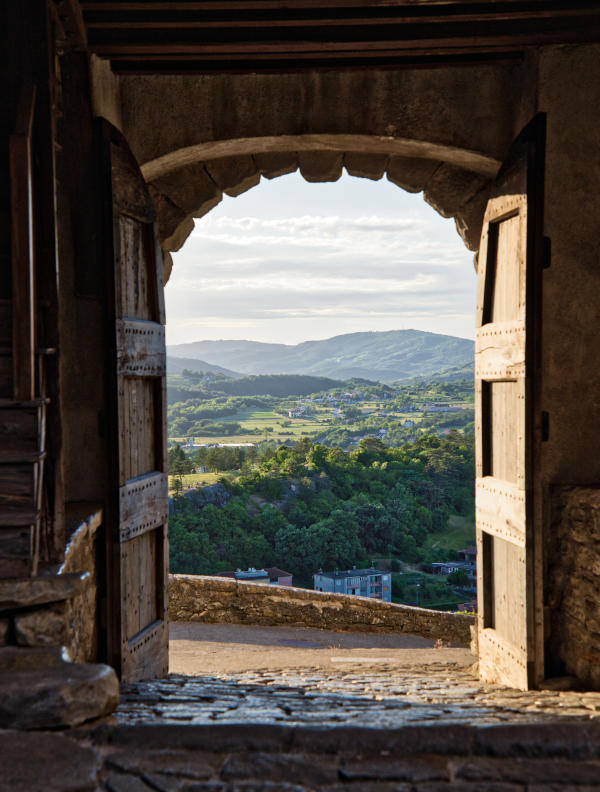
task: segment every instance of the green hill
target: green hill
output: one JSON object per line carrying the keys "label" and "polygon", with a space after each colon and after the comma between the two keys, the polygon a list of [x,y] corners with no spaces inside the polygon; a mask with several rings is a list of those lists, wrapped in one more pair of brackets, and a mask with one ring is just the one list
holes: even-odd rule
{"label": "green hill", "polygon": [[414,330],[381,331],[346,334],[323,340],[304,342],[296,345],[272,344],[244,340],[202,341],[168,347],[168,355],[177,355],[177,359],[196,358],[246,374],[298,374],[331,377],[341,380],[360,378],[389,382],[434,376],[444,370],[468,371],[473,359],[473,340]]}
{"label": "green hill", "polygon": [[204,360],[184,357],[184,358],[175,357],[169,353],[167,355],[167,374],[180,375],[185,368],[194,372],[198,372],[218,374],[235,379],[244,375]]}

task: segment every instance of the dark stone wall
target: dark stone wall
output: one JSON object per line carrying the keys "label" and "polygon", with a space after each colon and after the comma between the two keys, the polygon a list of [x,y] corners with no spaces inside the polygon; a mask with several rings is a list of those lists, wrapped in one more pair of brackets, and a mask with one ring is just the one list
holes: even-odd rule
{"label": "dark stone wall", "polygon": [[600,488],[563,487],[554,491],[552,501],[552,516],[550,536],[546,548],[547,560],[546,601],[551,613],[547,650],[549,675],[566,673],[576,676],[588,687],[600,690],[600,604],[599,600],[600,560]]}

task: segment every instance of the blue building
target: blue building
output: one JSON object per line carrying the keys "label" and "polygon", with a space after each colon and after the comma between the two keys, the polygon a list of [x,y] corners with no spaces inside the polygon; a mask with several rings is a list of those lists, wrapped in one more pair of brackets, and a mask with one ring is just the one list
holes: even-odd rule
{"label": "blue building", "polygon": [[391,574],[374,568],[362,569],[353,569],[345,571],[324,572],[321,570],[313,575],[314,581],[314,590],[333,593],[355,595],[380,599],[391,603]]}

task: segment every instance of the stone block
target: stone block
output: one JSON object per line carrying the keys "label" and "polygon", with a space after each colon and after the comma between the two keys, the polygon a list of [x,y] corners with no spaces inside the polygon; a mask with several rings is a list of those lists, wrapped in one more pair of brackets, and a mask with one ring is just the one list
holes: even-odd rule
{"label": "stone block", "polygon": [[287,749],[290,745],[292,730],[289,726],[254,724],[250,727],[243,724],[217,724],[207,725],[187,725],[181,726],[166,724],[152,724],[128,726],[118,725],[111,729],[110,736],[111,744],[116,748],[138,748],[143,745],[145,750],[160,750],[177,749],[200,750],[206,752],[224,752],[245,750],[271,752],[279,752]]}
{"label": "stone block", "polygon": [[513,757],[509,758],[473,758],[464,763],[459,763],[454,769],[454,774],[456,778],[480,783],[490,781],[505,781],[525,784],[538,783],[560,783],[587,784],[600,783],[600,764],[596,762],[570,761],[563,759],[535,759]]}
{"label": "stone block", "polygon": [[67,642],[69,635],[68,615],[70,610],[64,602],[44,607],[15,616],[14,620],[15,630],[15,637],[17,645],[26,647],[47,646],[62,646]]}
{"label": "stone block", "polygon": [[171,252],[176,252],[181,248],[194,229],[193,217],[190,214],[175,230],[172,235],[166,238],[162,244],[163,248]]}
{"label": "stone block", "polygon": [[424,190],[424,200],[444,217],[452,217],[490,182],[487,178],[478,174],[444,163],[429,177]]}
{"label": "stone block", "polygon": [[0,649],[0,674],[7,674],[23,671],[39,671],[66,663],[64,647],[27,648],[12,646],[6,646]]}
{"label": "stone block", "polygon": [[343,154],[338,152],[318,151],[306,151],[298,153],[298,161],[301,174],[305,180],[312,183],[329,182],[337,181],[341,177],[343,168]]}
{"label": "stone block", "polygon": [[344,165],[349,175],[356,177],[367,178],[373,180],[380,180],[386,171],[389,157],[384,154],[373,154],[353,152],[347,152],[344,156]]}
{"label": "stone block", "polygon": [[[357,784],[340,783],[326,786],[321,788],[320,792],[348,792],[352,790],[363,792],[417,792],[417,788],[412,783],[385,782],[387,781],[377,782],[362,781]],[[444,786],[448,789],[448,785]]]}
{"label": "stone block", "polygon": [[298,160],[296,152],[268,152],[264,153],[258,153],[253,155],[254,162],[261,175],[268,179],[272,179],[287,174],[295,172],[298,167]]}
{"label": "stone block", "polygon": [[274,781],[282,781],[291,779],[295,782],[308,785],[315,788],[320,788],[325,784],[335,782],[338,778],[337,767],[334,762],[323,757],[301,754],[273,754],[258,752],[232,755],[226,760],[221,771],[221,777],[225,780],[238,780],[256,778]]}
{"label": "stone block", "polygon": [[171,254],[167,251],[162,251],[163,261],[163,277],[165,286],[171,275],[173,267],[173,260]]}
{"label": "stone block", "polygon": [[486,185],[459,209],[455,216],[455,224],[458,232],[465,245],[469,250],[478,251],[483,223],[483,219],[489,195],[489,186]]}
{"label": "stone block", "polygon": [[88,792],[98,789],[97,780],[100,759],[95,750],[81,745],[66,735],[38,731],[30,733],[10,731],[0,731],[0,792]]}
{"label": "stone block", "polygon": [[195,751],[161,750],[146,752],[142,748],[137,750],[118,751],[107,756],[106,765],[123,773],[166,775],[177,775],[188,779],[199,780],[209,779],[215,772],[215,758]]}
{"label": "stone block", "polygon": [[174,204],[182,209],[186,214],[191,213],[196,217],[200,217],[208,212],[222,200],[222,191],[208,173],[203,162],[199,162],[177,169],[155,179],[151,182],[155,189],[167,197]]}
{"label": "stone block", "polygon": [[[450,783],[444,782],[427,782],[411,787],[411,792],[525,792],[525,787],[521,784],[514,784],[506,782],[494,782],[488,781],[483,785],[478,783],[462,782],[454,780]],[[528,792],[531,788],[527,787]]]}
{"label": "stone block", "polygon": [[115,710],[119,700],[119,684],[114,670],[108,666],[97,664],[82,664],[60,663],[40,670],[14,672],[0,677],[0,727],[24,729],[44,729],[74,726],[94,718],[101,717]]}
{"label": "stone block", "polygon": [[189,790],[185,779],[174,775],[164,775],[156,773],[145,773],[141,778],[156,792],[179,792],[185,788]]}
{"label": "stone block", "polygon": [[593,784],[600,781],[600,765],[596,762],[581,762],[562,759],[527,759],[510,757],[501,759],[474,758],[453,768],[455,777],[467,781],[475,781],[479,783],[491,781],[507,781],[515,783],[528,784]]}
{"label": "stone block", "polygon": [[430,178],[441,164],[439,161],[430,159],[414,158],[399,156],[392,156],[389,160],[387,168],[387,179],[397,186],[411,193],[421,192],[425,187]]}
{"label": "stone block", "polygon": [[480,755],[511,757],[566,757],[572,759],[600,758],[600,724],[585,722],[556,722],[548,723],[499,725],[493,725],[477,728],[474,752]]}
{"label": "stone block", "polygon": [[600,792],[600,784],[588,785],[583,785],[567,783],[551,783],[549,784],[533,784],[527,785],[527,792]]}
{"label": "stone block", "polygon": [[62,601],[73,597],[82,591],[88,576],[86,572],[82,573],[77,572],[69,574],[48,576],[49,577],[34,577],[0,581],[0,610],[12,610],[31,607],[37,605]]}
{"label": "stone block", "polygon": [[473,742],[473,729],[469,726],[448,724],[437,726],[410,726],[383,730],[368,728],[340,726],[334,729],[305,727],[294,731],[292,746],[294,750],[300,750],[331,753],[345,752],[342,758],[346,762],[352,762],[359,753],[379,755],[381,751],[388,751],[393,759],[396,755],[401,758],[414,754],[469,755]]}
{"label": "stone block", "polygon": [[171,202],[168,197],[159,192],[153,185],[149,183],[148,188],[156,210],[159,236],[162,249],[168,251],[176,251],[182,246],[194,227],[193,216]]}
{"label": "stone block", "polygon": [[146,783],[142,779],[135,776],[109,773],[105,780],[105,788],[111,792],[150,792],[153,788]]}
{"label": "stone block", "polygon": [[392,780],[418,782],[437,780],[449,780],[450,776],[446,760],[439,756],[417,756],[397,758],[392,757],[362,760],[358,759],[344,763],[340,770],[340,776],[346,781],[369,780]]}
{"label": "stone block", "polygon": [[206,170],[217,186],[225,193],[231,197],[236,197],[260,182],[260,174],[251,155],[240,156],[222,157],[209,160],[205,163]]}

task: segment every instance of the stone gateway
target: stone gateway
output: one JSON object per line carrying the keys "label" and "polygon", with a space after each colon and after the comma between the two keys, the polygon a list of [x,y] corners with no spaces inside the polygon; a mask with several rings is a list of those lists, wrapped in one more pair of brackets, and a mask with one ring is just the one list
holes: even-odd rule
{"label": "stone gateway", "polygon": [[[106,713],[116,705],[118,683],[163,676],[167,670],[169,592],[163,287],[178,251],[198,218],[222,200],[297,169],[308,182],[336,180],[344,170],[357,178],[386,179],[425,198],[442,216],[451,217],[475,260],[478,281],[476,363],[478,618],[479,672],[485,683],[523,689],[600,688],[597,492],[600,487],[600,344],[600,242],[598,232],[600,161],[600,7],[591,0],[501,0],[492,4],[465,0],[322,0],[193,2],[57,0],[2,4],[2,177],[0,184],[0,677],[14,716],[2,710],[2,725],[17,728],[65,728]],[[445,732],[437,737],[356,735],[356,762],[335,741],[297,731],[258,731],[255,737],[190,730],[180,744],[207,747],[209,769],[170,783],[159,760],[149,775],[115,755],[101,780],[106,789],[184,789],[191,777],[220,789],[252,788],[258,776],[273,789],[302,789],[392,783],[423,790],[455,783],[521,790],[524,784],[597,784],[598,731],[582,724],[564,743],[562,732],[537,726],[518,737],[498,728],[493,746],[487,731],[466,725],[460,746]],[[96,789],[98,752],[55,733],[45,744],[66,789]],[[15,757],[0,789],[39,789],[26,762],[32,737],[7,734],[1,755]],[[223,618],[244,612],[240,596],[225,599],[215,582],[204,609]],[[296,755],[328,752],[321,781],[307,770],[295,787],[292,769],[312,763]],[[115,749],[143,739],[122,727],[89,738]],[[187,613],[183,580],[175,580],[170,606]],[[398,751],[399,740],[407,753],[430,756],[394,762],[380,751]],[[165,751],[175,750],[172,737],[151,732]],[[70,751],[81,772],[66,773]],[[250,766],[238,753],[252,751]]]}

